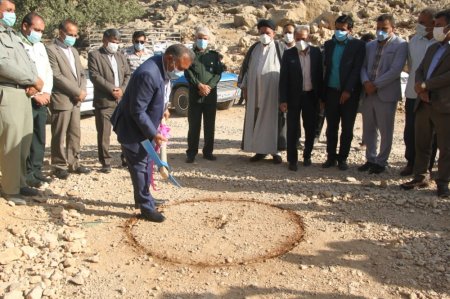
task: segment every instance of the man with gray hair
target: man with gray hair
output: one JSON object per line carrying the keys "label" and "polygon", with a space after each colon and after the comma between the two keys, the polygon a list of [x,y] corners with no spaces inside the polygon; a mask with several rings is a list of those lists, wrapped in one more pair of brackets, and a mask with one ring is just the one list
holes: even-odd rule
{"label": "man with gray hair", "polygon": [[111,156],[109,151],[111,128],[110,118],[117,104],[121,99],[130,77],[131,72],[126,58],[123,53],[118,50],[120,39],[120,34],[118,30],[114,29],[107,29],[103,35],[103,44],[100,48],[89,53],[88,58],[88,65],[90,78],[94,86],[94,96],[93,103],[95,110],[95,117],[97,133],[98,157],[102,167],[100,171],[104,173],[111,173]]}
{"label": "man with gray hair", "polygon": [[223,69],[219,53],[209,49],[208,44],[210,37],[209,29],[205,27],[197,27],[195,34],[195,39],[194,48],[195,58],[189,69],[185,71],[185,76],[189,83],[189,97],[188,120],[189,124],[188,139],[188,145],[186,163],[193,163],[198,151],[199,138],[202,119],[203,116],[204,130],[204,137],[203,158],[212,161],[217,159],[213,154],[217,96],[217,85],[220,80]]}
{"label": "man with gray hair", "polygon": [[191,50],[180,44],[176,44],[168,47],[163,56],[153,56],[142,64],[133,74],[123,96],[111,118],[113,128],[117,135],[127,162],[134,190],[135,207],[140,209],[142,218],[154,222],[163,222],[166,218],[156,210],[156,202],[149,191],[151,168],[151,164],[146,151],[141,142],[147,139],[158,145],[167,140],[158,130],[165,108],[164,98],[171,79],[178,78],[191,64],[195,57]]}
{"label": "man with gray hair", "polygon": [[299,135],[300,113],[305,133],[305,145],[303,153],[303,165],[307,167],[311,165],[311,155],[314,143],[316,124],[316,116],[322,92],[323,75],[322,64],[322,55],[319,47],[309,46],[309,27],[301,26],[297,26],[294,32],[295,47],[285,51],[282,60],[280,74],[280,81],[279,85],[280,95],[280,110],[287,113],[287,150],[288,168],[293,171],[297,171],[298,153],[296,145]]}

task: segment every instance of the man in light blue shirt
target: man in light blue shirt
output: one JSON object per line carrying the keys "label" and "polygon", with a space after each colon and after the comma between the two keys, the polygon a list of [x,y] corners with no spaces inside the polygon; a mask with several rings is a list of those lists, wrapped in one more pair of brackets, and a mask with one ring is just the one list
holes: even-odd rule
{"label": "man in light blue shirt", "polygon": [[415,102],[417,98],[417,94],[414,89],[415,81],[415,73],[423,58],[428,47],[432,44],[436,42],[433,38],[434,16],[436,12],[434,9],[427,8],[427,9],[422,10],[418,17],[418,23],[416,27],[416,33],[409,42],[408,47],[408,60],[409,76],[405,92],[406,101],[405,104],[405,126],[404,131],[405,157],[407,164],[400,173],[401,176],[408,176],[412,174],[414,165],[415,149],[415,140],[414,136],[415,132],[414,128],[415,118],[414,110]]}

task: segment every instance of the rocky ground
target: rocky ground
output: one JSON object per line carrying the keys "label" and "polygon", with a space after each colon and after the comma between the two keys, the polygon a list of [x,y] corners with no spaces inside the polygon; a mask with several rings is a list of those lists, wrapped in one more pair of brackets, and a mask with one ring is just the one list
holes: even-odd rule
{"label": "rocky ground", "polygon": [[29,201],[28,206],[17,206],[0,199],[0,296],[6,299],[17,298],[233,298],[450,298],[450,200],[436,198],[434,185],[427,189],[407,192],[400,190],[399,184],[406,181],[397,174],[404,164],[402,136],[403,114],[398,111],[394,147],[387,172],[379,175],[360,174],[355,168],[364,161],[364,152],[360,149],[361,123],[358,116],[349,170],[323,169],[319,165],[326,160],[324,140],[316,144],[311,168],[300,167],[298,172],[288,171],[286,163],[274,166],[270,159],[255,164],[248,161],[250,155],[239,150],[244,111],[239,105],[217,113],[216,143],[217,161],[211,162],[198,157],[194,164],[184,163],[186,145],[187,119],[174,117],[168,121],[173,131],[169,146],[169,162],[183,187],[179,189],[157,178],[158,191],[153,192],[155,197],[168,201],[162,209],[168,218],[162,225],[134,220],[132,187],[126,169],[119,167],[119,146],[113,137],[114,168],[111,174],[98,173],[100,166],[96,159],[96,133],[93,116],[82,119],[82,155],[84,163],[95,170],[89,175],[73,175],[66,181],[55,180],[42,189],[42,196]]}

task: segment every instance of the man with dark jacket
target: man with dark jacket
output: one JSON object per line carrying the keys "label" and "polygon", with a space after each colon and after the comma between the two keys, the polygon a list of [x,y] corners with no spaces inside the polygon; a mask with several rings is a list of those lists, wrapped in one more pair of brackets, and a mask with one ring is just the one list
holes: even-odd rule
{"label": "man with dark jacket", "polygon": [[177,77],[190,66],[194,58],[192,52],[180,43],[168,47],[163,56],[154,56],[142,64],[133,74],[122,99],[119,103],[111,118],[111,122],[121,144],[127,163],[133,185],[135,206],[141,210],[143,219],[154,222],[163,222],[166,218],[156,210],[155,201],[150,193],[149,188],[151,165],[148,154],[141,142],[149,139],[158,145],[167,140],[158,130],[165,108],[165,91],[170,89],[170,80]]}
{"label": "man with dark jacket", "polygon": [[103,35],[103,46],[89,53],[88,62],[89,72],[90,78],[94,86],[94,96],[93,103],[95,110],[95,117],[97,133],[98,155],[99,160],[102,165],[101,172],[106,173],[111,172],[111,156],[109,152],[111,129],[111,125],[110,118],[117,104],[121,99],[130,77],[130,69],[126,59],[123,53],[118,51],[118,47],[120,39],[120,34],[118,30],[114,29],[107,29]]}
{"label": "man with dark jacket", "polygon": [[188,120],[189,124],[188,139],[188,145],[186,163],[193,163],[198,152],[198,148],[202,117],[204,125],[204,137],[203,158],[212,161],[217,159],[213,154],[217,96],[217,85],[220,81],[221,75],[223,69],[219,53],[208,49],[208,42],[210,35],[208,28],[204,27],[200,27],[196,29],[195,37],[196,39],[194,47],[195,59],[190,68],[185,71],[185,76],[189,83],[189,97]]}
{"label": "man with dark jacket", "polygon": [[282,60],[280,74],[279,93],[280,91],[280,110],[287,113],[287,158],[289,165],[289,169],[293,171],[297,171],[298,153],[296,148],[299,132],[300,112],[302,116],[305,133],[305,145],[303,153],[303,166],[311,166],[311,154],[314,143],[316,123],[317,119],[316,116],[321,96],[323,76],[322,63],[322,56],[319,48],[308,45],[309,37],[309,26],[297,26],[294,31],[295,47],[285,51]]}
{"label": "man with dark jacket", "polygon": [[[360,74],[365,55],[365,42],[352,38],[353,21],[351,17],[347,15],[342,15],[336,19],[335,24],[336,29],[333,38],[324,43],[324,57],[325,75],[324,82],[326,85],[324,98],[325,104],[325,111],[327,123],[327,160],[321,167],[328,168],[337,165],[340,170],[347,170],[348,166],[347,161],[353,137],[353,130],[356,117],[361,89]],[[337,154],[338,133],[340,122],[342,129],[340,140],[340,144],[339,153]]]}
{"label": "man with dark jacket", "polygon": [[428,186],[429,182],[429,175],[427,170],[431,154],[431,146],[433,138],[433,131],[435,131],[437,138],[437,143],[439,151],[438,172],[436,180],[437,190],[438,197],[450,197],[450,193],[448,185],[450,180],[450,129],[449,125],[450,119],[450,27],[450,10],[445,10],[435,14],[435,26],[433,30],[433,37],[437,42],[427,48],[424,58],[416,71],[415,84],[415,90],[418,95],[418,99],[415,104],[415,148],[414,179],[401,185],[403,189],[423,188]]}

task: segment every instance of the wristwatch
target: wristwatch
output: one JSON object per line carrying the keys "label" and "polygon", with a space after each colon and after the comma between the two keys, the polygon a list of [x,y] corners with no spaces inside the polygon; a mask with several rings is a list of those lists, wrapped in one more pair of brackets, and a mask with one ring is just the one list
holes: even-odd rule
{"label": "wristwatch", "polygon": [[422,82],[421,84],[421,88],[424,89],[426,89],[426,85],[425,82]]}

